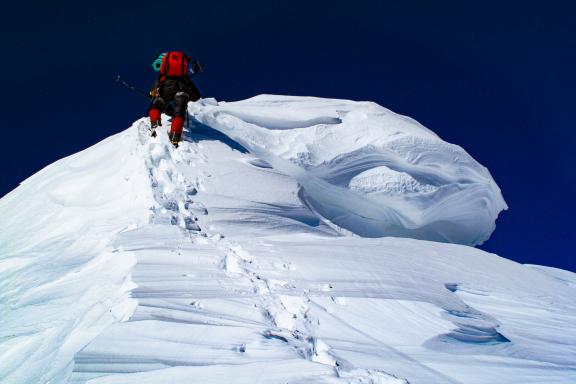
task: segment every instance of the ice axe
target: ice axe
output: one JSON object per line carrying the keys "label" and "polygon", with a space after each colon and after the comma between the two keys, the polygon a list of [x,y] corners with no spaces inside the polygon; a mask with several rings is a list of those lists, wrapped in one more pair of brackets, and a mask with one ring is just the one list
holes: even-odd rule
{"label": "ice axe", "polygon": [[141,90],[122,79],[120,75],[113,76],[116,83],[119,83],[125,86],[132,91],[150,100],[150,96],[145,92]]}

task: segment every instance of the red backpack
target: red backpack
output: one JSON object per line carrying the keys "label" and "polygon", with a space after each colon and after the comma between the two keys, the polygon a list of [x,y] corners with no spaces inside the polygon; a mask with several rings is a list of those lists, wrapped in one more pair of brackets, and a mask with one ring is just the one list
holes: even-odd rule
{"label": "red backpack", "polygon": [[188,65],[190,58],[182,52],[168,52],[164,57],[161,64],[160,73],[162,77],[182,77],[187,75],[187,71]]}

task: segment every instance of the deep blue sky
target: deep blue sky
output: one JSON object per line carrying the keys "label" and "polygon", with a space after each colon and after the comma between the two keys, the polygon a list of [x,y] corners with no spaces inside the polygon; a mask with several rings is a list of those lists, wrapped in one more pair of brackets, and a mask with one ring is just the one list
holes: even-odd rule
{"label": "deep blue sky", "polygon": [[574,223],[576,190],[576,75],[576,11],[549,1],[536,6],[528,2],[492,7],[486,2],[386,1],[203,1],[171,2],[180,9],[166,8],[165,2],[118,2],[113,5],[88,5],[83,2],[48,4],[37,2],[11,2],[3,11],[1,28],[3,44],[2,135],[0,197],[36,171],[62,157],[77,152],[125,128],[146,112],[147,102],[113,83],[112,76],[118,73],[142,88],[147,88],[154,76],[150,66],[156,52],[182,49],[202,60],[206,72],[196,81],[204,96],[231,101],[265,93],[304,95],[374,101],[397,112],[411,116],[438,133],[444,140],[461,145],[475,158],[490,169],[511,209],[500,216],[495,234],[482,248],[524,263],[537,263],[576,271]]}

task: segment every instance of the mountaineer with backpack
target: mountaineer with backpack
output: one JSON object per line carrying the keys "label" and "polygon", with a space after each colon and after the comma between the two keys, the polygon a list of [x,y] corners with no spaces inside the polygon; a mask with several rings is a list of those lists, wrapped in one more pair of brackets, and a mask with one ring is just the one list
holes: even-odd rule
{"label": "mountaineer with backpack", "polygon": [[203,71],[200,63],[182,52],[173,51],[161,54],[152,64],[154,70],[159,72],[158,76],[150,90],[149,96],[153,99],[149,109],[149,115],[151,127],[151,136],[156,137],[156,128],[161,125],[161,113],[163,112],[172,116],[169,137],[172,144],[177,148],[180,141],[187,111],[187,105],[189,101],[197,101],[200,97],[200,93],[190,78],[194,74]]}

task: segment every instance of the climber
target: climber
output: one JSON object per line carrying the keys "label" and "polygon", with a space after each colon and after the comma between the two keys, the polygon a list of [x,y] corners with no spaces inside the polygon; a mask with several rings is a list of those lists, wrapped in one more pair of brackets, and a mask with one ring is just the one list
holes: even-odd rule
{"label": "climber", "polygon": [[161,113],[163,112],[172,116],[169,137],[172,144],[177,148],[181,138],[182,132],[187,111],[187,105],[189,101],[197,101],[200,97],[200,93],[190,78],[194,74],[202,72],[202,67],[198,61],[181,52],[172,51],[160,55],[152,64],[154,70],[159,72],[158,76],[150,90],[149,97],[153,100],[149,109],[149,114],[152,136],[156,137],[156,128],[161,125]]}

